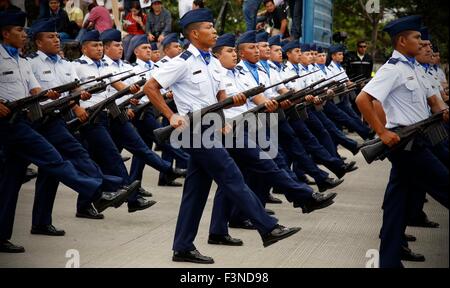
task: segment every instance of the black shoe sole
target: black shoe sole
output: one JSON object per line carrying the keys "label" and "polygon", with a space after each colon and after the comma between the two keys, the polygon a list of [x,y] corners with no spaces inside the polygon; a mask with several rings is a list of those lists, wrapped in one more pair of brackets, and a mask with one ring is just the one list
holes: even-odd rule
{"label": "black shoe sole", "polygon": [[24,253],[25,251],[25,249],[21,250],[12,250],[0,249],[0,253],[8,253],[13,254]]}
{"label": "black shoe sole", "polygon": [[184,258],[173,256],[172,259],[172,261],[177,262],[187,262],[199,264],[214,264],[214,260],[208,262],[204,261],[197,260],[188,258]]}
{"label": "black shoe sole", "polygon": [[138,211],[144,210],[149,208],[158,202],[154,201],[149,201],[149,203],[143,206],[133,208],[129,208],[128,206],[128,212],[131,213]]}
{"label": "black shoe sole", "polygon": [[65,236],[65,232],[58,234],[50,233],[41,231],[37,231],[31,230],[30,233],[34,235],[38,235],[53,236],[58,237]]}
{"label": "black shoe sole", "polygon": [[104,219],[104,215],[103,214],[100,216],[92,216],[85,214],[76,213],[76,217],[79,218],[91,219],[96,220],[100,220]]}
{"label": "black shoe sole", "polygon": [[239,243],[234,243],[219,241],[213,240],[209,240],[208,238],[208,244],[215,245],[232,246],[243,246],[243,242]]}
{"label": "black shoe sole", "polygon": [[302,208],[302,213],[304,214],[308,214],[316,210],[322,209],[327,207],[333,204],[334,204],[334,200],[333,202],[334,197],[330,199],[327,199],[329,200],[323,202],[316,206],[308,208]]}
{"label": "black shoe sole", "polygon": [[236,226],[232,225],[231,227],[229,224],[229,228],[237,229],[252,230],[257,230],[256,227],[252,227],[240,226]]}
{"label": "black shoe sole", "polygon": [[325,186],[327,187],[322,186],[318,186],[319,193],[320,192],[324,192],[330,189],[333,189],[337,187],[343,183],[344,181],[344,179],[340,179],[338,184],[333,186]]}
{"label": "black shoe sole", "polygon": [[279,237],[279,238],[264,242],[263,241],[263,245],[265,248],[271,245],[276,243],[281,240],[285,239],[299,232],[302,229],[299,227],[296,229],[294,229],[288,233],[284,235]]}
{"label": "black shoe sole", "polygon": [[95,203],[94,206],[98,213],[102,213],[105,210],[110,207],[118,208],[125,202],[128,197],[138,191],[138,190],[140,186],[140,182],[138,181],[134,181],[128,188],[127,192],[110,201],[108,204],[102,207],[95,207]]}
{"label": "black shoe sole", "polygon": [[406,225],[410,227],[427,228],[430,228],[435,229],[440,227],[440,225],[439,224],[435,225],[421,224],[416,223],[413,223]]}
{"label": "black shoe sole", "polygon": [[182,185],[177,185],[162,183],[158,183],[158,186],[163,187],[181,187],[184,186],[180,183]]}
{"label": "black shoe sole", "polygon": [[424,258],[413,258],[401,257],[402,262],[403,261],[414,262],[424,262],[427,260]]}

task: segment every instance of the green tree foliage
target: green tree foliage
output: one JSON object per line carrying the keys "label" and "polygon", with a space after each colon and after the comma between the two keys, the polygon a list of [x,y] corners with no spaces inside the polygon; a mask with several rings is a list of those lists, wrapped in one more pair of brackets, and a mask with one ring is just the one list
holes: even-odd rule
{"label": "green tree foliage", "polygon": [[[239,0],[217,1],[209,0],[205,0],[205,6],[213,11],[216,20],[222,9],[223,4],[227,2],[229,3],[225,12],[224,27],[224,33],[239,33],[245,31],[245,24],[242,10],[242,6]],[[172,0],[164,0],[163,2],[165,7],[170,11],[173,17],[173,27],[174,31],[180,31],[179,22],[178,1]]]}
{"label": "green tree foliage", "polygon": [[[448,62],[448,34],[449,2],[441,0],[380,0],[380,13],[368,14],[365,9],[366,0],[334,0],[334,13],[333,24],[334,32],[339,31],[344,31],[348,33],[347,47],[351,50],[355,49],[357,40],[364,39],[370,43],[372,53],[378,61],[383,61],[392,51],[389,35],[381,31],[385,24],[396,17],[415,14],[423,16],[424,22],[431,32],[434,45],[438,45],[441,51],[441,57],[443,62]],[[374,34],[374,26],[378,33]]]}

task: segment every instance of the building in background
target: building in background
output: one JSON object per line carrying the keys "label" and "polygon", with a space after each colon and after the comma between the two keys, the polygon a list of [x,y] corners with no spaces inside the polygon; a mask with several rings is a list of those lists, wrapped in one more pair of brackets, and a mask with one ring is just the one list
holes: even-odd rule
{"label": "building in background", "polygon": [[316,43],[324,47],[329,47],[332,42],[332,34],[333,12],[333,5],[332,0],[303,0],[303,7],[302,32],[303,38],[302,36],[301,42],[308,43]]}

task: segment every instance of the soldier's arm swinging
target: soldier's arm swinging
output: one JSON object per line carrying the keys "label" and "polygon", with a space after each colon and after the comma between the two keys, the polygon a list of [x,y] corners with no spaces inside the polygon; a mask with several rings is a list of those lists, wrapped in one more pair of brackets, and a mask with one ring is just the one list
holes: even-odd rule
{"label": "soldier's arm swinging", "polygon": [[364,118],[374,130],[380,138],[382,142],[390,147],[396,144],[400,141],[400,137],[395,133],[385,128],[385,127],[378,116],[374,107],[374,97],[363,91],[356,97],[356,103]]}

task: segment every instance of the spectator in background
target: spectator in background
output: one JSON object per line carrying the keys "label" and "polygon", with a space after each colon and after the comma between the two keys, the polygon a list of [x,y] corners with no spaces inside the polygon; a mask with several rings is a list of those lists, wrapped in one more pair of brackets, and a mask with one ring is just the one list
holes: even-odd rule
{"label": "spectator in background", "polygon": [[73,0],[64,0],[64,8],[69,18],[70,23],[69,24],[69,30],[68,32],[71,36],[71,38],[75,38],[78,34],[81,28],[82,28],[84,17],[83,12],[80,8],[76,7]]}
{"label": "spectator in background", "polygon": [[76,7],[73,0],[64,0],[64,6],[65,10],[68,15],[70,21],[75,23],[79,28],[82,28],[84,17],[83,11],[78,7]]}
{"label": "spectator in background", "polygon": [[267,17],[267,21],[271,29],[271,36],[278,35],[282,35],[282,38],[288,38],[289,36],[287,15],[282,6],[277,7],[274,2],[274,0],[264,0],[264,3],[266,10],[265,16]]}
{"label": "spectator in background", "polygon": [[247,31],[254,30],[256,29],[257,19],[257,13],[261,4],[264,0],[244,0],[243,5],[243,11],[246,24],[246,27]]}
{"label": "spectator in background", "polygon": [[373,60],[371,56],[367,52],[368,45],[365,40],[358,40],[357,43],[357,50],[346,53],[345,58],[344,65],[343,65],[346,70],[347,74],[350,78],[354,78],[357,76],[364,76],[364,78],[371,78],[373,67]]}
{"label": "spectator in background", "polygon": [[303,6],[303,0],[290,0],[288,1],[289,5],[289,9],[292,20],[291,30],[290,33],[292,37],[292,40],[298,40],[302,35],[302,28]]}
{"label": "spectator in background", "polygon": [[257,22],[256,29],[254,29],[258,31],[262,30],[266,30],[267,23],[266,22],[267,18],[264,16],[261,16],[257,17]]}
{"label": "spectator in background", "polygon": [[194,0],[192,4],[192,10],[198,9],[200,8],[204,8],[205,6],[204,1],[202,0]]}
{"label": "spectator in background", "polygon": [[44,12],[38,19],[52,18],[56,18],[56,30],[58,33],[62,42],[71,38],[70,31],[70,21],[67,12],[61,8],[61,4],[59,0],[49,0],[47,8]]}
{"label": "spectator in background", "polygon": [[129,33],[123,39],[124,55],[128,55],[129,52],[128,49],[130,42],[135,36],[145,34],[145,28],[147,16],[143,13],[141,8],[139,2],[135,1],[131,3],[131,4],[129,13],[125,17],[123,25],[123,30]]}
{"label": "spectator in background", "polygon": [[104,1],[97,0],[96,3],[90,4],[94,6],[93,7],[89,12],[89,16],[86,22],[86,23],[83,24],[83,28],[87,29],[90,26],[97,30],[101,33],[106,30],[114,28],[113,27],[113,22],[109,12],[103,5],[104,5]]}
{"label": "spectator in background", "polygon": [[168,10],[164,9],[160,0],[152,0],[152,4],[149,11],[147,15],[146,31],[148,38],[150,42],[155,41],[159,43],[163,40],[165,36],[171,32],[171,28],[172,20],[170,12]]}
{"label": "spectator in background", "polygon": [[22,10],[18,7],[12,4],[10,0],[0,0],[0,12],[7,11],[20,11]]}
{"label": "spectator in background", "polygon": [[183,15],[192,9],[193,4],[193,0],[180,0],[178,1],[179,15],[179,19],[181,19]]}

